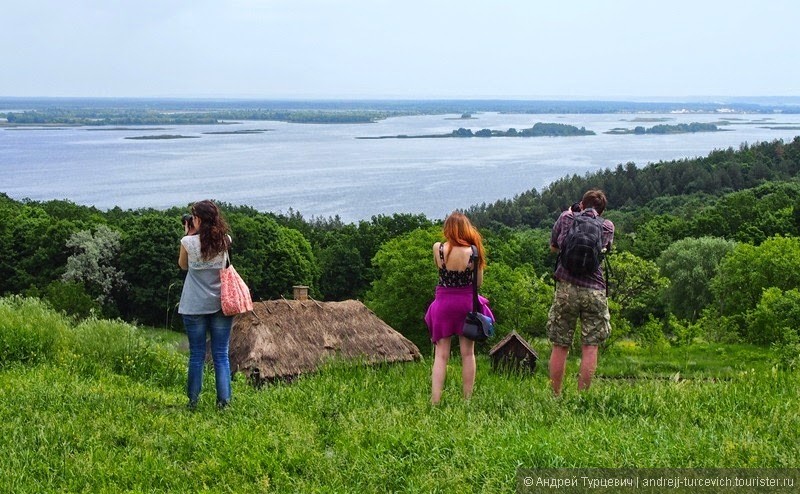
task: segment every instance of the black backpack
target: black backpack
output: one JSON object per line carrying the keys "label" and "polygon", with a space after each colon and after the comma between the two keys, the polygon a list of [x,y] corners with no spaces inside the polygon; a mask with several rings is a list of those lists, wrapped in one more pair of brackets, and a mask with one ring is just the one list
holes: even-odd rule
{"label": "black backpack", "polygon": [[603,247],[602,240],[604,219],[599,216],[595,217],[582,213],[575,216],[560,252],[559,259],[562,266],[574,276],[586,276],[595,273],[603,259]]}

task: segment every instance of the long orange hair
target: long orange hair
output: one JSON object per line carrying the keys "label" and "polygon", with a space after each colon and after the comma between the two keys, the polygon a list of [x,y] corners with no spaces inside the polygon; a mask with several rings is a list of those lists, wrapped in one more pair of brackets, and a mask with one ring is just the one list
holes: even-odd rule
{"label": "long orange hair", "polygon": [[455,210],[446,218],[443,228],[443,234],[451,246],[457,246],[468,247],[474,244],[477,248],[478,254],[478,269],[484,269],[486,262],[485,255],[481,235],[464,214]]}

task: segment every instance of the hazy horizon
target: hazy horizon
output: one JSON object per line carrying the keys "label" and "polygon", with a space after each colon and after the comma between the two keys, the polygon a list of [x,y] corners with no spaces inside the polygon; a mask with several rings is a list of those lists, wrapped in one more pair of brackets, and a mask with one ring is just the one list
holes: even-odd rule
{"label": "hazy horizon", "polygon": [[800,16],[800,3],[786,0],[675,1],[668,4],[645,4],[631,0],[600,2],[582,0],[561,4],[509,0],[495,4],[466,0],[388,2],[383,0],[291,0],[144,0],[137,2],[31,0],[3,5],[4,44],[0,46],[4,69],[0,93],[6,97],[64,97],[295,100],[482,100],[705,101],[768,97],[800,98],[800,65],[793,63],[800,46],[793,21]]}

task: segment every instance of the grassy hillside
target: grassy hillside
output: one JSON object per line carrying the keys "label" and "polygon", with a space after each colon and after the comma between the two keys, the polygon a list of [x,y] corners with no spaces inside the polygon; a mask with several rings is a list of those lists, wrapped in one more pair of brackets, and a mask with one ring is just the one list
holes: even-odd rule
{"label": "grassy hillside", "polygon": [[[336,365],[291,383],[257,390],[235,379],[233,407],[220,413],[214,409],[213,385],[208,379],[198,412],[186,411],[183,389],[184,356],[162,337],[150,338],[138,328],[111,321],[72,322],[32,300],[0,299],[0,484],[0,492],[211,492],[515,492],[517,468],[558,467],[800,467],[799,374],[771,368],[768,349],[748,346],[697,346],[658,353],[623,344],[600,357],[600,377],[589,392],[578,394],[571,378],[561,399],[551,397],[543,361],[534,377],[495,374],[484,357],[479,358],[475,397],[467,403],[460,398],[460,367],[456,358],[450,365],[443,404],[436,408],[428,405],[430,360],[415,364],[373,367]],[[50,337],[53,344],[45,348],[36,342]],[[569,374],[574,376],[578,361],[570,361]],[[546,346],[534,344],[546,358]]]}

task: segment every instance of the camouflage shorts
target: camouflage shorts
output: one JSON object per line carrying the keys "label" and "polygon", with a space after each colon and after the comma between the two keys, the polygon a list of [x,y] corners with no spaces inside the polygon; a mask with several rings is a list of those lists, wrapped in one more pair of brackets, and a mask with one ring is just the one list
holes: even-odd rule
{"label": "camouflage shorts", "polygon": [[548,337],[553,344],[567,347],[571,346],[578,318],[581,322],[582,345],[595,346],[602,344],[610,334],[610,316],[606,296],[602,290],[590,289],[559,281],[556,288],[554,300],[548,315],[547,328]]}

